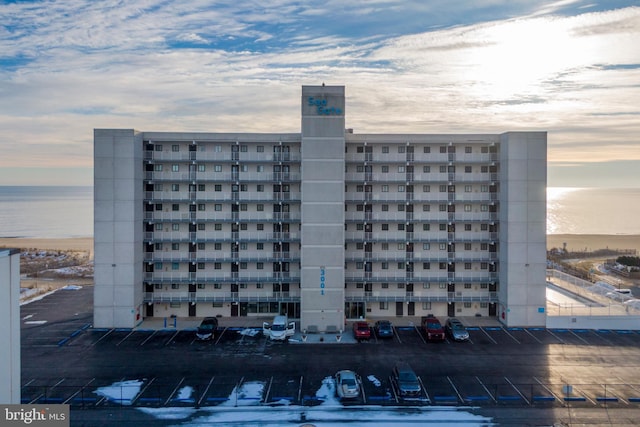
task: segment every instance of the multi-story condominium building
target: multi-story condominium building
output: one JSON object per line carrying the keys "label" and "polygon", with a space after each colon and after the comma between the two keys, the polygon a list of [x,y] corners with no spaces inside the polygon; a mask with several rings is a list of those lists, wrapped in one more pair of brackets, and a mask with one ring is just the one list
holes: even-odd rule
{"label": "multi-story condominium building", "polygon": [[340,330],[348,319],[406,316],[495,316],[506,325],[545,325],[546,201],[546,132],[510,132],[499,134],[357,134],[346,128],[344,86],[304,86],[302,87],[301,133],[223,133],[149,132],[115,129],[95,129],[95,326],[133,327],[145,317],[262,316],[283,314],[300,319],[302,329]]}

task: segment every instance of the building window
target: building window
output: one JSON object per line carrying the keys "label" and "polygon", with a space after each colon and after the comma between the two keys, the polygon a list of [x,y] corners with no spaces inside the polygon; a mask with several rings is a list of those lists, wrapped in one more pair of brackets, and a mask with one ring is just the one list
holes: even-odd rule
{"label": "building window", "polygon": [[484,251],[488,250],[488,244],[486,243],[481,243],[480,245],[480,249]]}
{"label": "building window", "polygon": [[202,191],[201,192],[205,191],[206,187],[206,185],[204,184],[198,184],[198,191]]}
{"label": "building window", "polygon": [[445,283],[440,283],[439,285],[439,289],[447,289],[447,284]]}
{"label": "building window", "polygon": [[181,307],[181,303],[179,302],[170,302],[170,308],[179,308]]}
{"label": "building window", "polygon": [[158,231],[162,231],[163,229],[163,225],[162,223],[159,223],[155,224],[155,230]]}
{"label": "building window", "polygon": [[218,242],[214,243],[214,250],[222,250],[222,244]]}
{"label": "building window", "polygon": [[465,283],[464,285],[464,289],[471,289],[472,286],[471,283]]}
{"label": "building window", "polygon": [[427,212],[430,211],[430,205],[425,205],[427,204],[423,205],[423,211]]}
{"label": "building window", "polygon": [[264,248],[264,244],[262,243],[257,243],[256,248],[258,250],[263,250]]}
{"label": "building window", "polygon": [[264,229],[264,224],[257,224],[257,231],[263,231]]}
{"label": "building window", "polygon": [[180,205],[178,204],[172,204],[172,211],[179,211],[180,209]]}
{"label": "building window", "polygon": [[472,229],[472,228],[471,224],[464,224],[464,230],[467,231],[471,231]]}
{"label": "building window", "polygon": [[179,145],[172,145],[172,152],[179,152]]}
{"label": "building window", "polygon": [[198,211],[205,211],[206,207],[206,205],[204,204],[198,204]]}
{"label": "building window", "polygon": [[172,265],[172,270],[179,270],[180,264],[176,262],[173,262]]}
{"label": "building window", "polygon": [[384,250],[388,250],[389,248],[389,244],[387,243],[382,243],[381,245],[381,249]]}
{"label": "building window", "polygon": [[202,283],[198,283],[197,286],[198,289],[205,289],[206,287],[206,285]]}
{"label": "building window", "polygon": [[424,147],[423,148],[423,153],[428,154],[431,152],[430,148],[432,147],[426,146]]}
{"label": "building window", "polygon": [[430,166],[426,165],[427,166],[423,166],[423,173],[430,173]]}
{"label": "building window", "polygon": [[382,146],[381,151],[386,154],[387,153],[389,153],[389,147],[387,146]]}
{"label": "building window", "polygon": [[172,167],[172,172],[178,172],[179,170],[179,165],[177,164],[173,164]]}
{"label": "building window", "polygon": [[387,270],[388,268],[388,262],[382,262],[381,267],[383,270]]}
{"label": "building window", "polygon": [[423,270],[430,270],[430,262],[424,262],[423,265]]}
{"label": "building window", "polygon": [[381,288],[383,289],[387,289],[389,288],[389,284],[387,283],[381,283]]}
{"label": "building window", "polygon": [[423,283],[423,289],[430,289],[431,285],[430,287],[430,283]]}
{"label": "building window", "polygon": [[204,223],[199,223],[198,222],[197,227],[199,231],[204,231],[206,228],[206,224]]}
{"label": "building window", "polygon": [[482,224],[480,225],[481,231],[487,231],[488,229],[488,225],[486,224]]}
{"label": "building window", "polygon": [[389,205],[385,204],[383,204],[381,208],[381,209],[383,212],[387,212],[389,209]]}
{"label": "building window", "polygon": [[179,191],[179,184],[172,184],[171,188],[173,192],[174,191]]}
{"label": "building window", "polygon": [[222,263],[218,262],[214,263],[214,269],[219,270],[223,269],[222,268]]}
{"label": "building window", "polygon": [[472,167],[470,166],[465,166],[464,168],[464,172],[467,173],[472,173]]}
{"label": "building window", "polygon": [[439,211],[442,212],[446,212],[447,210],[447,205],[445,204],[440,204],[439,207]]}
{"label": "building window", "polygon": [[214,165],[214,172],[222,172],[222,165]]}
{"label": "building window", "polygon": [[206,244],[203,242],[199,242],[197,245],[197,249],[200,250],[205,250],[206,248]]}
{"label": "building window", "polygon": [[206,170],[206,165],[204,164],[198,164],[198,167],[197,168],[198,172],[205,172]]}
{"label": "building window", "polygon": [[388,192],[389,190],[389,189],[388,185],[382,185],[381,190],[383,192]]}
{"label": "building window", "polygon": [[178,243],[172,243],[172,245],[171,249],[175,251],[179,250],[180,248],[180,244]]}
{"label": "building window", "polygon": [[214,206],[214,210],[217,211],[222,211],[222,204],[215,204]]}
{"label": "building window", "polygon": [[406,147],[404,146],[398,146],[398,153],[405,153],[406,149]]}
{"label": "building window", "polygon": [[482,192],[488,192],[489,190],[489,186],[487,185],[481,185],[480,190]]}
{"label": "building window", "polygon": [[430,192],[430,185],[423,185],[423,192],[428,193],[426,192]]}
{"label": "building window", "polygon": [[398,167],[398,173],[405,173],[405,166],[401,165],[399,166]]}
{"label": "building window", "polygon": [[[197,269],[203,270],[204,268],[205,270],[205,263],[201,262],[197,264]],[[203,287],[204,289],[204,284]]]}
{"label": "building window", "polygon": [[223,224],[218,223],[214,224],[214,230],[217,231],[221,231],[222,229],[222,225]]}
{"label": "building window", "polygon": [[422,309],[425,310],[431,310],[431,302],[423,302],[422,305]]}
{"label": "building window", "polygon": [[447,173],[447,167],[445,165],[441,165],[439,168],[439,172],[442,173]]}
{"label": "building window", "polygon": [[405,185],[398,185],[398,190],[396,190],[400,193],[406,192],[405,191]]}
{"label": "building window", "polygon": [[384,173],[388,173],[389,169],[390,168],[386,165],[383,165],[381,168],[381,172]]}
{"label": "building window", "polygon": [[430,243],[423,243],[423,250],[430,250]]}
{"label": "building window", "polygon": [[439,230],[441,231],[445,231],[447,230],[447,226],[448,225],[440,223],[442,224],[439,224]]}
{"label": "building window", "polygon": [[471,154],[472,152],[472,147],[470,146],[465,146],[465,153],[467,154]]}
{"label": "building window", "polygon": [[222,285],[219,283],[214,283],[214,289],[222,289]]}
{"label": "building window", "polygon": [[257,146],[256,149],[256,151],[261,153],[264,152],[264,146]]}
{"label": "building window", "polygon": [[464,304],[464,308],[470,308],[472,307],[472,303],[470,302],[465,302]]}
{"label": "building window", "polygon": [[381,228],[383,232],[384,231],[388,231],[389,227],[389,224],[382,224]]}
{"label": "building window", "polygon": [[263,262],[259,262],[256,264],[256,268],[259,270],[265,269],[264,268],[264,264]]}
{"label": "building window", "polygon": [[467,270],[471,270],[472,268],[472,263],[467,263],[469,262],[465,263],[464,264],[464,269]]}
{"label": "building window", "polygon": [[155,148],[155,151],[160,152],[164,151],[163,150],[163,145],[159,144],[156,144],[154,148]]}
{"label": "building window", "polygon": [[379,304],[379,309],[382,310],[388,310],[389,306],[388,302],[386,301],[380,301]]}
{"label": "building window", "polygon": [[439,152],[442,154],[446,154],[447,152],[447,147],[445,146],[440,146],[439,148]]}
{"label": "building window", "polygon": [[488,264],[487,262],[484,262],[480,263],[480,266],[481,270],[487,270],[488,268]]}
{"label": "building window", "polygon": [[161,262],[155,262],[154,265],[154,270],[159,271],[163,269],[163,263]]}
{"label": "building window", "polygon": [[482,204],[481,207],[481,211],[483,212],[487,212],[489,210],[488,205],[484,204]]}
{"label": "building window", "polygon": [[403,262],[398,262],[397,265],[397,269],[400,270],[404,270],[405,268],[405,263]]}
{"label": "building window", "polygon": [[464,248],[466,251],[470,251],[472,248],[472,244],[470,243],[466,243],[464,244]]}

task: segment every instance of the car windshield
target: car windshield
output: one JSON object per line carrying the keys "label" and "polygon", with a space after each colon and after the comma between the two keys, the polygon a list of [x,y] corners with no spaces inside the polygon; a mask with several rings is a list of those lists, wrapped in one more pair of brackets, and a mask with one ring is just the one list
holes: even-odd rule
{"label": "car windshield", "polygon": [[458,330],[460,331],[464,330],[464,327],[460,324],[452,324],[452,329]]}
{"label": "car windshield", "polygon": [[356,384],[355,380],[352,378],[343,378],[341,381],[341,382],[343,385],[352,386]]}
{"label": "car windshield", "polygon": [[405,382],[417,382],[417,379],[415,375],[411,372],[405,371],[400,371],[398,377],[400,381]]}
{"label": "car windshield", "polygon": [[429,322],[427,325],[428,328],[431,329],[440,329],[441,327],[440,323],[434,322]]}
{"label": "car windshield", "polygon": [[277,325],[272,325],[271,330],[274,331],[284,331],[285,329],[285,325],[279,324],[275,324]]}
{"label": "car windshield", "polygon": [[367,330],[370,328],[366,325],[358,325],[358,330]]}
{"label": "car windshield", "polygon": [[211,324],[204,324],[199,327],[199,330],[204,331],[208,331],[213,329],[213,325]]}

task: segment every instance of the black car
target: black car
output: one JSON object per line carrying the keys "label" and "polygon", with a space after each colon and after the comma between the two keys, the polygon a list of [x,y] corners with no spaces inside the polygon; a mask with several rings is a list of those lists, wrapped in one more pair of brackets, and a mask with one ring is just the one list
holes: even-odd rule
{"label": "black car", "polygon": [[392,325],[390,321],[386,320],[380,320],[375,322],[374,326],[374,330],[377,337],[382,338],[391,338],[394,334]]}
{"label": "black car", "polygon": [[196,334],[197,340],[210,340],[214,338],[218,325],[218,320],[214,317],[205,317],[201,323],[198,327]]}
{"label": "black car", "polygon": [[393,380],[395,383],[400,397],[421,397],[422,389],[419,379],[411,367],[406,363],[398,363],[393,370]]}

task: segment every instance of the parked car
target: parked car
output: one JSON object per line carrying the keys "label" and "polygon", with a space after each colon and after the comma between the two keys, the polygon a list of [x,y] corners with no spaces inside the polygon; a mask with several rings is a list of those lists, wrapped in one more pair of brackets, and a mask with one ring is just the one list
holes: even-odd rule
{"label": "parked car", "polygon": [[391,338],[394,334],[392,324],[389,320],[378,320],[374,325],[374,330],[377,337],[382,338]]}
{"label": "parked car", "polygon": [[398,394],[401,397],[417,397],[421,395],[422,389],[421,385],[417,376],[409,364],[403,362],[396,365],[393,370],[393,380],[397,388]]}
{"label": "parked car", "polygon": [[348,370],[342,370],[337,372],[335,376],[336,388],[337,396],[343,399],[357,399],[360,395],[360,380],[358,376],[355,372]]}
{"label": "parked car", "polygon": [[371,337],[371,332],[369,324],[365,322],[360,321],[353,324],[353,330],[354,338],[359,341],[362,340],[369,340]]}
{"label": "parked car", "polygon": [[199,340],[210,340],[214,338],[218,325],[218,320],[214,317],[205,317],[202,321],[198,327],[196,333],[196,338]]}
{"label": "parked car", "polygon": [[443,341],[445,338],[445,333],[441,323],[436,317],[430,314],[422,318],[422,323],[421,321],[423,331],[428,341]]}
{"label": "parked car", "polygon": [[285,341],[295,334],[295,322],[289,322],[287,315],[280,315],[276,316],[271,324],[267,322],[263,322],[263,334],[267,337],[272,340],[281,341]]}
{"label": "parked car", "polygon": [[469,333],[461,322],[456,318],[448,318],[445,324],[445,330],[454,341],[465,341],[469,340]]}

